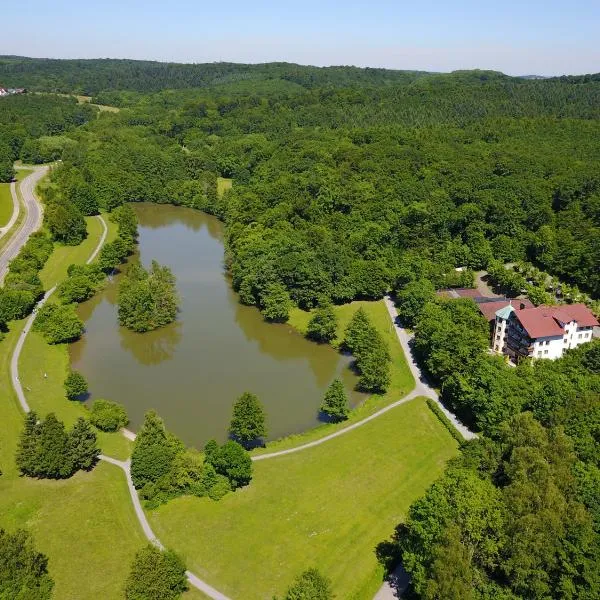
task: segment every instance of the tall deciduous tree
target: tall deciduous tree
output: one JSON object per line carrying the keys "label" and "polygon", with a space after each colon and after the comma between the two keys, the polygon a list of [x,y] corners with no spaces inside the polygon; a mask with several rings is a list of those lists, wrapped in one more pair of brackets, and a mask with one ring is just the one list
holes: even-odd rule
{"label": "tall deciduous tree", "polygon": [[325,577],[314,567],[305,571],[300,575],[296,579],[285,595],[285,600],[332,600],[334,597],[331,587],[330,581]]}

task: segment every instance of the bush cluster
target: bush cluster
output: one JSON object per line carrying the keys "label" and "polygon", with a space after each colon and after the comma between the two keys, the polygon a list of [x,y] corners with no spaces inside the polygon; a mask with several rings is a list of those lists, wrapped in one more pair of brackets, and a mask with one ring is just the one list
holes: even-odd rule
{"label": "bush cluster", "polygon": [[205,496],[218,500],[229,491],[248,484],[252,475],[252,466],[249,454],[236,442],[230,441],[220,447],[214,440],[207,444],[204,455],[193,449],[186,448],[180,440],[166,430],[163,421],[151,410],[146,414],[144,422],[136,437],[132,458],[131,472],[134,486],[138,489],[148,508],[153,508],[177,496],[188,494],[200,497]]}
{"label": "bush cluster", "polygon": [[113,432],[127,425],[129,421],[125,408],[120,404],[106,400],[100,399],[96,399],[92,404],[90,416],[90,421],[94,426],[103,431],[109,432]]}
{"label": "bush cluster", "polygon": [[58,479],[67,478],[73,475],[77,470],[90,470],[96,463],[100,452],[97,446],[96,435],[86,420],[79,417],[70,431],[66,430],[63,422],[59,421],[53,413],[49,413],[44,420],[38,420],[37,414],[32,411],[25,416],[25,424],[19,441],[16,459],[17,465],[22,474],[32,477]]}
{"label": "bush cluster", "polygon": [[68,276],[61,283],[58,287],[57,292],[63,303],[68,304],[82,302],[92,297],[101,287],[104,281],[105,275],[97,263],[89,265],[78,265],[74,264],[70,265],[67,272]]}

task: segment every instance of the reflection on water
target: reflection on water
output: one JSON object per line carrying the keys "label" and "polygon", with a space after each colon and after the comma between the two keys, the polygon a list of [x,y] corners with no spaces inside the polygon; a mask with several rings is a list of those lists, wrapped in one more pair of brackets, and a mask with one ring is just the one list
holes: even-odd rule
{"label": "reflection on water", "polygon": [[[318,408],[325,390],[334,377],[341,377],[349,391],[356,385],[356,377],[348,367],[350,358],[339,355],[328,346],[310,343],[289,326],[266,324],[255,308],[241,305],[231,289],[223,268],[222,227],[218,220],[197,211],[165,205],[140,204],[135,206],[140,220],[140,257],[146,266],[153,259],[170,266],[176,275],[181,304],[177,321],[165,328],[139,335],[118,326],[116,300],[119,275],[102,292],[78,309],[87,326],[83,339],[70,346],[73,368],[82,371],[89,381],[91,396],[112,399],[126,405],[134,430],[141,422],[145,411],[153,407],[163,416],[169,428],[189,443],[199,446],[211,437],[225,439],[233,402],[244,390],[256,393],[264,404],[268,417],[269,437],[274,438],[309,428],[318,423]],[[357,393],[350,392],[353,403],[361,399]]]}

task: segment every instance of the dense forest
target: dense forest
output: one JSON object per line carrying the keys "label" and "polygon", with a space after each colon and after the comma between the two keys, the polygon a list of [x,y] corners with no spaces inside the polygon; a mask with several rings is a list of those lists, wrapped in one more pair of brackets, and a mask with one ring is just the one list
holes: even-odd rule
{"label": "dense forest", "polygon": [[[226,223],[226,264],[242,302],[258,306],[267,317],[285,315],[291,302],[305,309],[396,292],[401,316],[415,329],[415,348],[424,368],[441,390],[443,400],[481,433],[411,510],[393,545],[411,576],[415,595],[429,599],[500,599],[595,598],[600,597],[600,445],[600,343],[589,344],[552,363],[544,361],[512,368],[486,353],[488,328],[472,301],[436,299],[435,288],[468,285],[473,271],[522,261],[600,297],[600,75],[531,80],[478,71],[437,74],[346,68],[319,69],[294,65],[175,65],[129,61],[55,61],[6,57],[0,60],[0,82],[36,90],[93,94],[97,103],[119,106],[120,112],[101,112],[49,94],[0,99],[0,141],[36,105],[34,118],[18,144],[9,145],[12,159],[47,160],[48,147],[59,153],[63,164],[52,172],[47,201],[82,215],[140,200],[188,206],[215,214]],[[116,265],[128,253],[110,245],[103,258]],[[219,177],[233,180],[232,189],[217,194]],[[69,241],[56,222],[52,237]],[[23,112],[3,118],[4,105]],[[455,267],[469,268],[458,276]]]}

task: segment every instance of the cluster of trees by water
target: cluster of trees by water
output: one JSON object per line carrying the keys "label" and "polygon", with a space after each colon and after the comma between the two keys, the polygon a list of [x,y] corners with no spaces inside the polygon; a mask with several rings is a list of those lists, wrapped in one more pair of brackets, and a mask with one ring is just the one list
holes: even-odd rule
{"label": "cluster of trees by water", "polygon": [[[600,80],[598,76],[531,81],[478,72],[432,75],[336,69],[328,72],[278,64],[262,67],[139,65],[126,61],[117,65],[99,62],[87,65],[96,76],[98,100],[117,103],[124,109],[63,132],[62,165],[52,174],[52,189],[64,210],[50,231],[55,238],[69,241],[59,226],[80,221],[69,217],[140,200],[189,206],[218,215],[226,225],[226,263],[242,302],[258,306],[268,320],[285,320],[291,303],[316,310],[308,331],[313,340],[330,341],[334,335],[329,303],[380,297],[390,289],[397,292],[401,317],[415,328],[415,347],[426,370],[442,391],[442,399],[482,433],[413,507],[393,546],[411,575],[414,592],[422,598],[597,598],[600,592],[597,575],[600,562],[599,343],[588,344],[551,363],[541,361],[512,368],[486,353],[488,329],[471,300],[436,300],[435,288],[465,284],[475,270],[489,267],[502,280],[501,264],[524,260],[596,296],[600,293],[600,177]],[[203,455],[184,448],[153,415],[139,433],[132,466],[133,480],[150,507],[182,493],[218,497],[250,481],[251,461],[238,442],[209,443]],[[385,387],[386,347],[370,337],[368,325],[357,316],[346,339],[369,390]],[[80,66],[72,63],[9,60],[0,65],[0,73],[30,77],[30,85],[50,86],[50,75],[70,90],[86,85]],[[107,245],[99,258],[104,272],[125,260],[135,240],[133,233]],[[40,294],[37,258],[27,268],[17,267],[19,290]],[[233,189],[217,195],[216,177],[233,178]],[[240,436],[261,435],[265,415],[249,429],[239,428]],[[344,417],[333,391],[325,404],[333,416]],[[167,82],[171,88],[203,87],[146,93]],[[106,71],[117,70],[116,84],[107,84]],[[502,285],[522,285],[515,277]]]}
{"label": "cluster of trees by water", "polygon": [[600,341],[595,341],[570,351],[560,360],[525,362],[512,369],[502,358],[488,355],[488,325],[471,299],[448,300],[436,298],[429,292],[425,301],[418,286],[399,296],[399,314],[410,319],[415,331],[415,348],[428,374],[442,390],[442,400],[483,435],[463,446],[462,455],[451,463],[442,477],[411,507],[407,523],[400,526],[395,537],[400,558],[410,574],[414,591],[423,599],[450,598],[596,598],[600,592],[600,582],[597,577],[600,560],[600,445]]}

